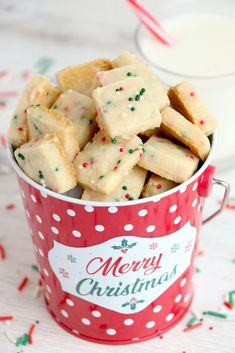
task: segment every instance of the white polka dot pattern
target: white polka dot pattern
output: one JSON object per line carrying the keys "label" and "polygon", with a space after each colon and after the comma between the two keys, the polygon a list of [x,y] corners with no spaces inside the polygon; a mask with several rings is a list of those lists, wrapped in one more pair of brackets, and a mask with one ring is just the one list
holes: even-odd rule
{"label": "white polka dot pattern", "polygon": [[54,220],[58,222],[60,222],[61,219],[59,215],[58,214],[54,214],[52,215]]}
{"label": "white polka dot pattern", "polygon": [[51,293],[52,292],[50,287],[47,285],[46,284],[46,288],[49,293]]}
{"label": "white polka dot pattern", "polygon": [[143,209],[139,211],[138,214],[140,217],[146,216],[148,213],[149,212],[145,209]]}
{"label": "white polka dot pattern", "polygon": [[181,216],[177,216],[174,220],[174,224],[176,225],[180,223],[181,219]]}
{"label": "white polka dot pattern", "polygon": [[134,324],[134,320],[132,319],[125,319],[123,323],[125,324],[123,325],[130,326]]}
{"label": "white polka dot pattern", "polygon": [[90,212],[88,213],[94,212],[94,207],[93,207],[90,205],[86,205],[84,208],[86,212]]}
{"label": "white polka dot pattern", "polygon": [[44,236],[42,232],[38,231],[38,236],[43,240],[44,240]]}
{"label": "white polka dot pattern", "polygon": [[77,230],[73,230],[72,233],[73,236],[77,237],[81,237],[81,233]]}
{"label": "white polka dot pattern", "polygon": [[183,278],[180,283],[180,287],[184,287],[187,281],[187,279],[185,278]]}
{"label": "white polka dot pattern", "polygon": [[179,303],[181,301],[182,297],[182,295],[180,294],[178,294],[175,299],[175,303]]}
{"label": "white polka dot pattern", "polygon": [[101,317],[101,313],[99,311],[95,310],[91,312],[92,316],[96,317],[97,318]]}
{"label": "white polka dot pattern", "polygon": [[107,334],[112,336],[116,334],[117,333],[115,329],[110,328],[106,330],[106,332]]}
{"label": "white polka dot pattern", "polygon": [[41,190],[40,193],[42,197],[47,198],[47,193],[43,190]]}
{"label": "white polka dot pattern", "polygon": [[151,225],[147,227],[146,230],[149,234],[150,233],[154,231],[156,227],[153,225]]}
{"label": "white polka dot pattern", "polygon": [[70,317],[69,316],[69,315],[65,310],[61,310],[61,314],[66,318]]}
{"label": "white polka dot pattern", "polygon": [[38,215],[36,215],[36,218],[37,222],[41,224],[42,222],[42,218]]}
{"label": "white polka dot pattern", "polygon": [[59,231],[56,227],[52,226],[51,229],[52,232],[57,235],[59,234]]}
{"label": "white polka dot pattern", "polygon": [[173,313],[169,313],[166,317],[165,321],[166,320],[168,322],[172,320],[174,316],[174,314]]}
{"label": "white polka dot pattern", "polygon": [[73,217],[77,214],[76,213],[75,211],[71,209],[67,209],[67,214],[72,217]]}
{"label": "white polka dot pattern", "polygon": [[158,305],[154,307],[153,310],[154,313],[157,313],[161,311],[162,307],[161,305]]}
{"label": "white polka dot pattern", "polygon": [[67,305],[71,306],[72,308],[74,305],[74,303],[71,299],[67,298],[66,301]]}
{"label": "white polka dot pattern", "polygon": [[37,203],[37,201],[36,197],[32,194],[31,193],[31,198],[34,203]]}
{"label": "white polka dot pattern", "polygon": [[41,248],[38,249],[40,256],[44,257],[44,254]]}
{"label": "white polka dot pattern", "polygon": [[187,187],[187,185],[182,184],[180,187],[180,193],[184,193],[186,191]]}
{"label": "white polka dot pattern", "polygon": [[23,190],[21,190],[22,197],[25,198],[25,195]]}
{"label": "white polka dot pattern", "polygon": [[192,204],[193,209],[196,205],[198,200],[197,199],[196,197],[192,203]]}
{"label": "white polka dot pattern", "polygon": [[193,185],[192,190],[195,191],[196,191],[196,190],[198,187],[198,182],[197,182]]}
{"label": "white polka dot pattern", "polygon": [[111,207],[109,207],[108,210],[109,213],[113,214],[118,212],[118,208],[113,206]]}
{"label": "white polka dot pattern", "polygon": [[26,210],[26,214],[29,219],[30,217],[30,215],[28,210],[26,208],[25,212]]}
{"label": "white polka dot pattern", "polygon": [[147,322],[145,326],[147,326],[145,327],[149,329],[152,328],[156,325],[156,322],[154,321],[150,321],[148,322]]}
{"label": "white polka dot pattern", "polygon": [[172,213],[174,213],[177,209],[177,205],[175,204],[173,205],[169,208],[169,212]]}
{"label": "white polka dot pattern", "polygon": [[46,276],[49,277],[49,274],[46,268],[44,268],[43,271]]}
{"label": "white polka dot pattern", "polygon": [[190,297],[190,294],[189,293],[185,295],[187,296],[184,297],[184,303],[187,303]]}
{"label": "white polka dot pattern", "polygon": [[105,228],[104,227],[103,225],[96,225],[95,228],[95,230],[99,232],[103,232]]}
{"label": "white polka dot pattern", "polygon": [[91,321],[90,320],[86,318],[82,318],[81,321],[84,325],[88,326],[91,325]]}
{"label": "white polka dot pattern", "polygon": [[133,230],[134,226],[131,224],[127,224],[124,226],[124,230],[126,231],[130,231]]}

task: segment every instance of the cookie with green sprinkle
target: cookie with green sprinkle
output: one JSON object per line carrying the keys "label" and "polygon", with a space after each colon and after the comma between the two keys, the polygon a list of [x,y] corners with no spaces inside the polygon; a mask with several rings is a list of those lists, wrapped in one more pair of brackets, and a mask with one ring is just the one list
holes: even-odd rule
{"label": "cookie with green sprinkle", "polygon": [[148,181],[145,185],[142,192],[142,197],[148,197],[152,196],[157,195],[164,192],[169,190],[177,186],[178,184],[172,181],[161,177],[155,174],[152,174]]}
{"label": "cookie with green sprinkle", "polygon": [[30,177],[34,181],[51,190],[60,193],[64,193],[70,190],[76,186],[75,170],[72,164],[67,157],[61,144],[55,134],[48,134],[40,138],[34,139],[15,150],[15,157],[19,165],[25,174]]}

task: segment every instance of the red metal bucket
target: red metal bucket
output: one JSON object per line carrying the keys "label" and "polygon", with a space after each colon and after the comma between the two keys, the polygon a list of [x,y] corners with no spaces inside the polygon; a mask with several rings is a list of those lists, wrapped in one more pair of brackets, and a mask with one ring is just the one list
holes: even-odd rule
{"label": "red metal bucket", "polygon": [[158,196],[132,201],[111,203],[89,202],[60,195],[45,189],[28,178],[20,169],[9,150],[11,161],[18,176],[23,201],[42,278],[47,308],[57,323],[69,332],[78,337],[100,343],[113,344],[126,344],[148,339],[161,334],[172,327],[186,314],[193,297],[192,277],[194,272],[194,261],[197,254],[199,235],[201,227],[204,198],[208,196],[213,182],[221,184],[225,188],[224,199],[225,204],[229,186],[226,183],[213,179],[215,167],[209,166],[212,152],[204,164],[194,176],[181,185]]}

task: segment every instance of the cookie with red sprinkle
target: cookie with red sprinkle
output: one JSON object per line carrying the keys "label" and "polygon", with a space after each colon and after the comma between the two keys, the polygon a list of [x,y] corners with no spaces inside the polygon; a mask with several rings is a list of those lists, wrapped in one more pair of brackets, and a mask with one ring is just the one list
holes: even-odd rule
{"label": "cookie with red sprinkle", "polygon": [[26,110],[32,105],[39,105],[47,107],[51,108],[51,106],[57,98],[60,92],[57,88],[53,87],[51,81],[46,77],[38,74],[32,76],[28,81],[21,95],[18,103],[11,120],[10,126],[8,130],[8,139],[12,146],[16,148],[28,141],[28,127],[26,114]]}
{"label": "cookie with red sprinkle", "polygon": [[143,145],[141,139],[136,136],[129,140],[121,140],[117,138],[111,138],[105,137],[103,132],[99,131],[92,140],[85,147],[83,151],[79,153],[74,162],[76,173],[78,183],[85,187],[88,187],[95,191],[107,194],[111,194],[115,192],[124,179],[140,159],[143,152]]}
{"label": "cookie with red sprinkle", "polygon": [[200,96],[196,92],[194,88],[192,87],[191,83],[187,81],[183,81],[174,87],[170,88],[168,92],[168,95],[170,99],[172,107],[182,114],[186,118],[201,129],[208,137],[212,132],[213,133],[217,126],[217,121],[209,111],[207,107]]}
{"label": "cookie with red sprinkle", "polygon": [[155,174],[152,174],[148,181],[145,185],[142,192],[142,197],[148,197],[152,196],[157,195],[164,192],[169,190],[177,186],[178,184],[172,181],[159,176]]}
{"label": "cookie with red sprinkle", "polygon": [[15,150],[15,157],[19,165],[26,175],[36,182],[53,191],[60,193],[64,193],[70,190],[76,186],[75,172],[72,163],[69,161],[59,140],[54,134],[48,134],[40,138],[34,139]]}
{"label": "cookie with red sprinkle", "polygon": [[97,128],[96,120],[95,117],[96,113],[95,106],[93,100],[89,97],[85,95],[76,92],[70,89],[61,94],[51,108],[62,113],[67,118],[72,121],[77,130],[78,134],[78,141],[81,151],[87,143],[93,136]]}
{"label": "cookie with red sprinkle", "polygon": [[127,176],[125,176],[118,188],[114,193],[107,195],[100,192],[95,191],[90,188],[85,188],[85,189],[82,195],[82,199],[85,200],[102,201],[100,202],[130,201],[138,199],[141,193],[146,177],[147,171],[142,168],[135,166],[130,172]]}
{"label": "cookie with red sprinkle", "polygon": [[194,173],[197,169],[199,161],[199,158],[190,151],[189,149],[179,146],[167,139],[156,136],[152,136],[144,145],[145,152],[142,157],[138,164],[140,166],[160,176],[173,181],[177,183],[182,183],[189,179]]}
{"label": "cookie with red sprinkle", "polygon": [[145,85],[145,81],[140,77],[136,77],[120,81],[98,88],[93,91],[93,96],[96,106],[98,114],[97,117],[97,121],[100,129],[104,130],[105,134],[110,137],[118,136],[127,139],[148,129],[159,127],[161,123],[161,116],[158,107],[154,102],[154,98],[151,91]]}

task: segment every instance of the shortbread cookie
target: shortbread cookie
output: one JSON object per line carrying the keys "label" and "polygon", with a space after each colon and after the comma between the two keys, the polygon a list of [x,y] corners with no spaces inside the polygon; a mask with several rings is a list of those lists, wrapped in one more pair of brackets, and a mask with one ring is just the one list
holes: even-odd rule
{"label": "shortbread cookie", "polygon": [[56,134],[63,146],[66,154],[69,160],[73,160],[79,151],[78,138],[77,131],[73,123],[68,119],[61,113],[55,110],[50,109],[43,107],[31,106],[27,111],[27,115],[29,130],[29,138],[32,139],[43,135],[48,133],[52,133]]}
{"label": "shortbread cookie", "polygon": [[134,166],[142,156],[143,145],[141,139],[136,136],[129,140],[119,140],[115,138],[106,138],[102,131],[100,131],[95,135],[94,139],[89,142],[75,160],[74,164],[78,182],[83,186],[87,186],[94,190],[107,194],[111,194],[115,192],[126,175],[131,171]]}
{"label": "shortbread cookie", "polygon": [[56,76],[59,88],[63,91],[70,89],[89,96],[92,92],[94,88],[94,80],[95,76],[98,71],[103,71],[112,69],[112,65],[110,61],[106,59],[97,59],[85,64],[81,64],[74,66],[66,68],[56,73]]}
{"label": "shortbread cookie", "polygon": [[169,190],[179,185],[172,181],[161,177],[153,173],[144,187],[142,193],[142,197],[148,197],[152,196],[157,195],[164,192]]}
{"label": "shortbread cookie", "polygon": [[153,129],[148,129],[141,133],[141,135],[148,138],[154,135],[157,135],[155,136],[159,135],[160,131],[160,128],[155,128]]}
{"label": "shortbread cookie", "polygon": [[129,138],[139,133],[151,128],[159,127],[161,123],[161,116],[159,110],[153,103],[153,95],[146,89],[144,80],[140,77],[135,77],[131,79],[126,79],[94,90],[93,95],[96,105],[98,114],[97,117],[97,121],[100,128],[104,131],[107,136],[116,137]]}
{"label": "shortbread cookie", "polygon": [[170,88],[168,93],[172,106],[178,111],[186,118],[194,124],[197,125],[208,137],[214,131],[217,126],[216,119],[212,116],[207,107],[202,100],[195,91],[191,84],[187,81],[184,81],[174,87]]}
{"label": "shortbread cookie", "polygon": [[72,163],[67,159],[63,148],[55,134],[48,134],[42,137],[34,139],[18,148],[15,152],[15,157],[19,165],[26,175],[36,182],[53,191],[60,193],[64,193],[76,186],[75,172]]}
{"label": "shortbread cookie", "polygon": [[145,151],[141,159],[138,164],[141,167],[151,171],[156,174],[167,179],[174,181],[177,183],[183,183],[193,175],[196,170],[198,166],[199,158],[194,155],[189,149],[179,146],[164,138],[153,136],[144,144],[144,149]]}
{"label": "shortbread cookie", "polygon": [[129,174],[125,176],[118,188],[117,191],[112,194],[108,195],[95,191],[89,188],[85,188],[82,197],[83,200],[98,201],[108,202],[117,201],[129,201],[134,200],[139,198],[142,189],[144,184],[147,172],[145,169],[135,166]]}
{"label": "shortbread cookie", "polygon": [[143,63],[139,58],[134,55],[134,54],[127,51],[126,51],[122,53],[121,53],[117,58],[112,61],[112,64],[113,68],[121,67],[123,66],[130,65],[134,64]]}
{"label": "shortbread cookie", "polygon": [[167,88],[162,82],[151,70],[147,65],[141,64],[131,65],[125,66],[111,70],[107,71],[99,72],[96,75],[97,82],[98,86],[103,86],[129,78],[131,79],[134,77],[143,77],[145,85],[147,91],[151,92],[153,98],[153,102],[158,105],[156,106],[161,110],[167,106],[169,106],[169,99],[167,95]]}
{"label": "shortbread cookie", "polygon": [[168,107],[161,112],[162,116],[162,121],[161,128],[164,132],[168,133],[173,136],[180,141],[189,148],[192,152],[198,156],[204,161],[207,157],[209,153],[210,149],[210,142],[208,138],[200,128],[193,124],[185,118],[179,113],[173,109]]}
{"label": "shortbread cookie", "polygon": [[12,118],[10,126],[8,132],[8,137],[9,141],[13,147],[17,148],[22,144],[26,143],[28,139],[28,127],[27,122],[26,111],[31,105],[35,105],[39,104],[46,107],[51,107],[51,106],[57,98],[60,92],[57,88],[53,87],[51,83],[47,77],[40,75],[33,75],[28,81],[20,97],[19,103],[18,103]]}
{"label": "shortbread cookie", "polygon": [[95,106],[93,100],[89,97],[76,92],[72,90],[68,90],[61,94],[52,107],[52,109],[56,110],[62,113],[66,117],[73,122],[77,130],[78,134],[78,140],[81,151],[87,143],[93,136],[96,130],[97,126],[95,118],[96,112]]}

